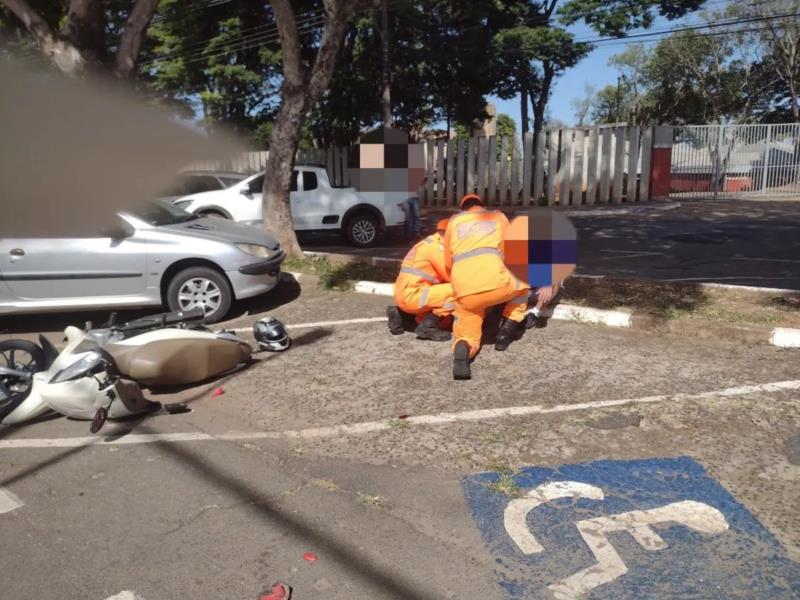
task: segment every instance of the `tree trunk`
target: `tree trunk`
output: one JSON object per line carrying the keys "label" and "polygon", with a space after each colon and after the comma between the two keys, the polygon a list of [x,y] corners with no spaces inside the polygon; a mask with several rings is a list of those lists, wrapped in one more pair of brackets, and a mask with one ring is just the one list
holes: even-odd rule
{"label": "tree trunk", "polygon": [[115,62],[115,75],[122,79],[130,79],[134,74],[142,42],[146,31],[160,0],[137,0],[130,12],[123,32],[121,36]]}
{"label": "tree trunk", "polygon": [[544,124],[544,116],[549,96],[551,86],[554,75],[554,70],[552,66],[548,61],[544,61],[543,66],[544,76],[541,83],[541,87],[537,96],[534,90],[528,90],[533,104],[534,122],[534,133],[538,135],[542,131]]}
{"label": "tree trunk", "polygon": [[81,51],[82,55],[88,62],[92,69],[99,72],[106,63],[107,53],[105,38],[105,14],[102,0],[70,0],[67,18],[60,32],[60,37],[68,41]]}
{"label": "tree trunk", "polygon": [[271,231],[287,253],[301,256],[302,251],[294,231],[290,208],[290,187],[296,153],[306,112],[316,103],[329,84],[348,21],[358,0],[324,0],[326,17],[322,36],[313,66],[308,74],[301,61],[301,48],[294,14],[289,0],[270,0],[277,25],[281,43],[283,70],[283,82],[281,90],[281,103],[270,138],[269,154],[265,170],[268,176],[264,178],[262,205],[264,228]]}
{"label": "tree trunk", "polygon": [[390,48],[390,37],[388,15],[388,0],[381,0],[381,20],[382,24],[381,28],[382,48],[382,99],[383,127],[392,127],[391,92]]}
{"label": "tree trunk", "polygon": [[270,139],[269,154],[265,172],[270,175],[264,178],[263,199],[263,219],[265,228],[272,232],[285,251],[292,255],[301,255],[302,251],[294,231],[289,202],[289,193],[293,172],[295,152],[299,142],[303,118],[306,112],[304,93],[302,89],[282,91],[282,101]]}
{"label": "tree trunk", "polygon": [[523,137],[529,130],[528,102],[528,91],[524,86],[521,91],[520,98],[521,120],[521,126]]}

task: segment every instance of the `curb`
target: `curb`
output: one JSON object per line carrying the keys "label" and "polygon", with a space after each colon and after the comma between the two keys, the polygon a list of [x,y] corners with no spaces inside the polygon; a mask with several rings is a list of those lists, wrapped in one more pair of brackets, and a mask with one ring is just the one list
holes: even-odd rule
{"label": "curb", "polygon": [[[600,309],[566,304],[559,304],[554,307],[546,309],[542,313],[546,318],[583,323],[588,323],[643,331],[674,334],[704,339],[715,339],[724,338],[730,340],[756,344],[768,344],[783,348],[800,348],[800,329],[761,326],[757,325],[731,325],[701,320],[672,320],[645,314],[640,314],[624,311]],[[354,290],[360,293],[393,297],[393,285],[388,283],[365,281],[357,281],[354,286]]]}
{"label": "curb", "polygon": [[[313,258],[325,258],[331,261],[344,263],[355,262],[377,266],[401,267],[402,259],[396,258],[373,257],[354,254],[308,251],[303,251],[304,255]],[[657,283],[693,284],[704,289],[726,289],[734,291],[740,291],[764,293],[783,294],[789,293],[794,294],[800,293],[799,289],[789,289],[751,286],[706,282],[697,282],[677,280],[652,280]],[[604,275],[576,274],[569,276],[572,278],[601,280],[610,278],[617,279],[626,279],[619,277],[611,277]],[[639,279],[629,279],[633,281],[647,281]]]}

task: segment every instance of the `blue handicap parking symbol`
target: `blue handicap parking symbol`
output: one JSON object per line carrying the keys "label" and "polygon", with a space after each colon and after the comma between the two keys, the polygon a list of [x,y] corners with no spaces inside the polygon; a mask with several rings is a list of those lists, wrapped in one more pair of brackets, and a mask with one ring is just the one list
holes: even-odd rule
{"label": "blue handicap parking symbol", "polygon": [[501,474],[483,473],[464,478],[463,486],[472,514],[496,563],[496,572],[507,599],[657,599],[800,598],[800,565],[790,560],[781,544],[759,521],[690,457],[628,461],[600,461],[554,468],[527,467],[513,477],[521,492],[512,498],[493,489]]}

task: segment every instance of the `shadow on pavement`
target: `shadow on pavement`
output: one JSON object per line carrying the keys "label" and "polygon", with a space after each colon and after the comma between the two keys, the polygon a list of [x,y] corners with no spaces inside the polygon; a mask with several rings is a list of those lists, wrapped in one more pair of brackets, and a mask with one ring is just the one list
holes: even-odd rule
{"label": "shadow on pavement", "polygon": [[358,540],[347,541],[336,539],[320,532],[314,524],[305,522],[300,516],[277,506],[277,502],[247,483],[226,472],[216,468],[184,446],[156,441],[154,445],[166,455],[180,461],[196,476],[237,496],[243,503],[243,508],[257,518],[285,531],[288,535],[328,556],[333,560],[354,579],[360,580],[373,587],[383,590],[387,596],[407,600],[427,600],[431,595],[422,582],[418,583],[404,580],[376,564],[368,555],[358,549]]}

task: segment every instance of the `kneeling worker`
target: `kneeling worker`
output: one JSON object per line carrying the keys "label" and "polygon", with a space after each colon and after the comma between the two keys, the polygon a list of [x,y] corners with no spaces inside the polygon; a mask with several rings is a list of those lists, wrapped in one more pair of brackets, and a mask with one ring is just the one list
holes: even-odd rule
{"label": "kneeling worker", "polygon": [[454,326],[453,363],[453,379],[467,379],[471,377],[469,361],[480,350],[483,321],[487,308],[504,303],[503,320],[496,338],[496,350],[504,350],[522,334],[531,290],[528,284],[517,279],[503,263],[503,245],[505,232],[509,224],[507,217],[499,211],[485,209],[479,195],[469,194],[462,198],[460,205],[462,212],[452,217],[449,221],[444,238],[445,264],[450,276],[456,301]]}
{"label": "kneeling worker", "polygon": [[400,272],[394,286],[394,296],[397,306],[387,307],[389,329],[394,334],[404,333],[402,312],[416,316],[418,325],[415,330],[417,338],[436,341],[448,341],[451,337],[451,333],[440,328],[441,319],[451,316],[454,309],[453,291],[445,267],[442,232],[447,228],[447,219],[439,221],[436,232],[414,245],[403,260]]}

